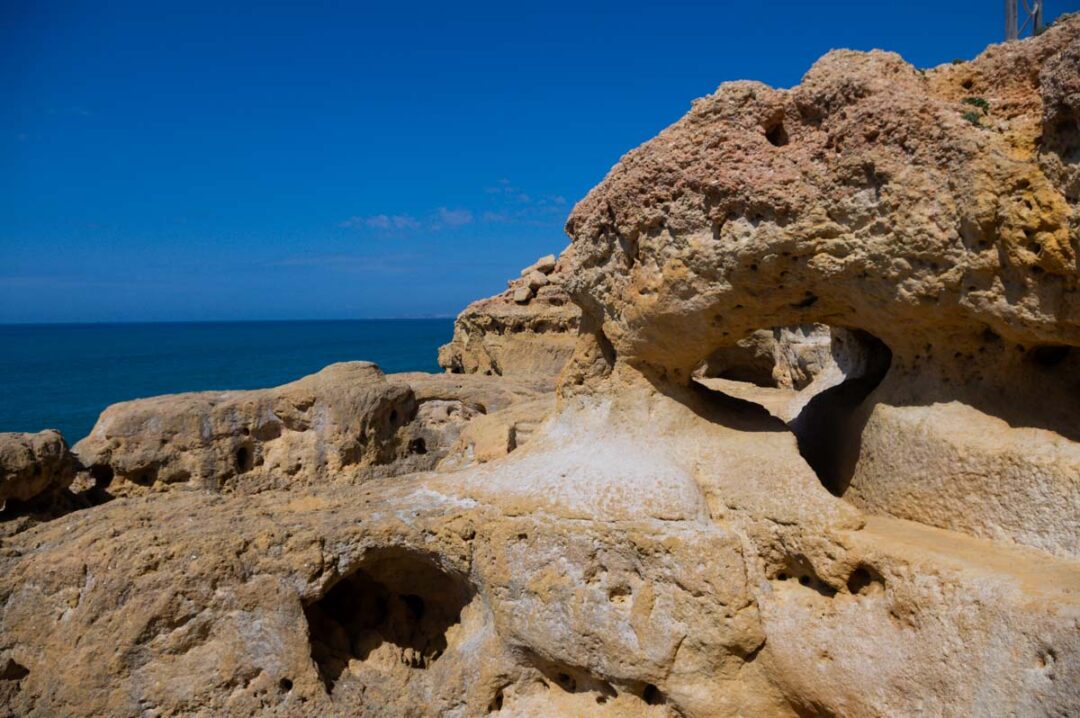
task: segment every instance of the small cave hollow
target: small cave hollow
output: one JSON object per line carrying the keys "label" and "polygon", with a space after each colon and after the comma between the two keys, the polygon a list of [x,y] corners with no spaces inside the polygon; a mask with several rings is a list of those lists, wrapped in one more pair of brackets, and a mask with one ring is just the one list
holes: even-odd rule
{"label": "small cave hollow", "polygon": [[882,341],[865,331],[818,324],[803,324],[755,331],[735,344],[718,348],[708,355],[694,372],[695,381],[712,393],[756,405],[784,423],[795,435],[800,453],[814,471],[824,487],[838,497],[844,494],[853,475],[859,452],[862,427],[860,407],[884,378],[892,364],[892,353]]}
{"label": "small cave hollow", "polygon": [[779,567],[771,576],[774,580],[783,581],[792,581],[803,587],[814,591],[828,598],[832,598],[837,594],[837,590],[824,581],[819,577],[812,564],[805,556],[800,555],[788,556],[784,564]]}
{"label": "small cave hollow", "polygon": [[246,446],[239,446],[234,453],[234,466],[236,474],[242,474],[248,472],[253,468],[254,458],[252,450]]}
{"label": "small cave hollow", "polygon": [[789,137],[784,125],[782,118],[765,126],[765,135],[768,142],[774,146],[779,147],[786,146],[789,142]]}
{"label": "small cave hollow", "polygon": [[1060,365],[1066,361],[1072,352],[1072,347],[1064,345],[1044,345],[1037,346],[1030,350],[1029,356],[1032,362],[1037,366],[1044,369],[1051,369]]}
{"label": "small cave hollow", "polygon": [[447,631],[460,621],[462,611],[472,598],[472,589],[463,577],[444,570],[432,557],[404,548],[381,548],[369,552],[355,570],[332,586],[326,594],[305,607],[312,655],[327,691],[331,692],[352,661],[366,661],[376,652],[394,656],[397,663],[406,670],[423,670],[438,660],[448,647]]}
{"label": "small cave hollow", "polygon": [[859,564],[849,576],[846,585],[849,593],[853,595],[868,595],[884,592],[885,581],[882,575],[874,568],[864,564]]}
{"label": "small cave hollow", "polygon": [[31,671],[10,657],[0,662],[0,705],[11,706],[17,695],[21,691],[23,679],[27,677]]}
{"label": "small cave hollow", "polygon": [[89,474],[94,483],[95,488],[103,490],[108,488],[114,479],[114,471],[110,465],[106,464],[93,464],[89,470]]}

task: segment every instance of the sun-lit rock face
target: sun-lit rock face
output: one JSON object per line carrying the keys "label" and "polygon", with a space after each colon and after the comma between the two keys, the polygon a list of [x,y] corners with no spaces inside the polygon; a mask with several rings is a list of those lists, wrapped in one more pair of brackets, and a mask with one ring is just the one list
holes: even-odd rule
{"label": "sun-lit rock face", "polygon": [[1010,346],[1080,345],[1080,303],[1075,200],[1042,168],[1042,160],[1075,164],[1074,92],[1047,86],[1043,91],[1062,96],[1043,117],[1038,79],[1041,66],[1055,67],[1075,50],[1075,19],[1034,42],[993,47],[970,64],[920,71],[891,53],[836,51],[819,60],[795,89],[778,90],[753,82],[730,83],[695,103],[687,116],[626,156],[570,214],[567,288],[601,326],[621,359],[686,374],[717,347],[732,344],[755,330],[814,322],[864,329],[885,340],[901,364],[950,360],[1000,341]]}
{"label": "sun-lit rock face", "polygon": [[1077,66],[1080,18],[1074,16],[1031,41],[991,47],[974,61],[921,71],[891,53],[834,51],[815,63],[800,85],[784,91],[749,82],[730,83],[697,102],[684,118],[629,154],[575,208],[566,226],[572,237],[566,285],[616,360],[673,383],[685,383],[695,369],[763,332],[812,323],[869,333],[890,351],[889,377],[866,403],[848,401],[844,440],[848,457],[832,457],[830,488],[868,509],[991,538],[1009,539],[1074,556],[1080,543],[1078,442],[1080,436],[1080,223],[1076,175],[1080,154]]}
{"label": "sun-lit rock face", "polygon": [[520,277],[509,281],[507,290],[497,295],[473,302],[456,318],[453,339],[439,350],[439,364],[452,373],[516,376],[554,381],[574,351],[581,311],[571,302],[562,285],[565,279],[565,265],[549,255],[522,270]]}
{"label": "sun-lit rock face", "polygon": [[[275,390],[156,398],[110,408],[78,452],[131,485],[105,504],[0,534],[0,706],[19,716],[477,716],[630,717],[1079,715],[1080,711],[1077,408],[1076,80],[1068,71],[1080,39],[1080,18],[1033,39],[990,49],[976,61],[919,72],[888,53],[831,53],[792,91],[736,82],[699,102],[685,119],[631,154],[574,211],[564,269],[531,267],[498,302],[526,309],[561,271],[576,300],[576,334],[555,394],[494,370],[510,366],[498,332],[459,321],[446,375],[384,375],[369,363],[338,365]],[[550,386],[553,353],[545,348],[525,373]],[[156,493],[128,479],[144,465],[157,465]],[[248,440],[254,467],[236,476],[237,448]]]}
{"label": "sun-lit rock face", "polygon": [[78,464],[72,456],[65,441],[59,432],[54,430],[45,430],[35,434],[23,433],[0,433],[0,502],[16,501],[23,502],[66,489],[73,481]]}
{"label": "sun-lit rock face", "polygon": [[[538,398],[545,383],[410,373],[385,375],[371,362],[338,363],[291,383],[270,389],[166,395],[115,404],[104,411],[89,436],[76,444],[75,451],[89,471],[89,478],[115,496],[181,487],[246,492],[308,484],[353,483],[372,477],[432,469],[457,444],[463,428],[479,416],[509,432],[519,423],[537,419],[526,410],[511,419],[498,414],[510,405]],[[455,452],[457,463],[468,463],[467,457]]]}

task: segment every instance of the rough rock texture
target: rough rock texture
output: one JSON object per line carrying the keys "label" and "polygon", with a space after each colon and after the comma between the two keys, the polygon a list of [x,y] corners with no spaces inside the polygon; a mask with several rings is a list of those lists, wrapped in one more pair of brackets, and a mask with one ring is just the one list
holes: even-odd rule
{"label": "rough rock texture", "polygon": [[104,411],[90,435],[76,445],[75,451],[100,486],[115,496],[177,486],[249,491],[278,486],[354,481],[373,476],[432,469],[457,440],[461,430],[470,420],[538,395],[541,384],[494,379],[483,383],[464,377],[417,374],[385,375],[369,361],[334,364],[317,373],[283,386],[263,390],[197,393],[154,397],[116,404]]}
{"label": "rough rock texture", "polygon": [[[1080,40],[1080,20],[1071,20],[1032,40],[993,49],[973,63],[919,73],[886,53],[832,53],[790,92],[739,82],[698,103],[687,118],[627,157],[574,212],[564,275],[582,309],[577,341],[554,398],[497,376],[383,376],[370,364],[348,364],[271,391],[171,398],[105,413],[90,447],[128,473],[123,455],[151,457],[164,436],[200,459],[162,464],[197,490],[124,496],[19,532],[0,541],[0,706],[19,716],[682,716],[1064,716],[1080,714],[1080,562],[1076,556],[1075,390],[1077,337],[1074,197],[1067,195],[1070,160],[1058,152],[1076,137],[1057,125],[1035,146],[1051,100],[1075,85],[1059,66]],[[773,364],[812,356],[833,383],[785,419],[692,373],[709,357],[758,331],[814,323],[846,330],[830,334],[829,363],[818,342],[788,339],[773,346]],[[257,493],[241,494],[189,467],[229,465],[239,437],[276,422],[283,428],[255,451],[269,467]],[[355,467],[409,469],[398,452],[416,438],[452,436],[452,446],[422,473],[343,480]],[[970,89],[988,96],[991,110],[975,127],[955,97]],[[324,468],[296,482],[281,473],[295,455]],[[141,416],[151,439],[107,429]],[[182,405],[206,433],[182,427],[172,406]],[[356,451],[343,451],[365,426],[376,435]],[[404,424],[385,413],[413,405]],[[512,445],[521,426],[529,442]]]}
{"label": "rough rock texture", "polygon": [[[692,393],[671,395],[630,383],[617,397],[572,399],[541,435],[510,457],[466,471],[377,480],[363,486],[314,487],[233,497],[194,492],[123,498],[24,532],[6,543],[0,562],[0,656],[9,667],[4,704],[17,715],[561,715],[634,716],[1070,714],[1080,706],[1076,692],[1080,577],[1075,562],[890,519],[864,520],[855,509],[823,492],[782,426]],[[653,430],[673,441],[650,445],[642,437]]]}
{"label": "rough rock texture", "polygon": [[580,314],[563,289],[565,265],[558,264],[553,256],[548,256],[524,269],[520,278],[509,282],[506,292],[470,304],[456,319],[453,340],[439,350],[439,364],[449,372],[513,376],[544,377],[554,380],[574,351]]}
{"label": "rough rock texture", "polygon": [[15,501],[28,501],[42,495],[66,489],[74,479],[78,465],[60,433],[55,430],[45,430],[35,434],[23,433],[0,433],[0,502]]}
{"label": "rough rock texture", "polygon": [[[871,333],[892,351],[892,377],[876,395],[855,474],[835,479],[839,491],[850,480],[863,507],[946,527],[1028,543],[1065,554],[1080,547],[1077,492],[1080,464],[1060,443],[1080,439],[1080,377],[1072,368],[1080,336],[1080,231],[1072,173],[1077,161],[1075,67],[1080,19],[1073,17],[1031,41],[990,48],[973,62],[919,72],[894,54],[838,51],[823,57],[792,90],[775,90],[755,82],[730,83],[695,103],[689,115],[625,157],[574,210],[566,226],[574,241],[562,258],[570,265],[565,284],[619,359],[678,384],[713,353],[761,330],[817,322]],[[1001,418],[1014,428],[1037,427],[1006,442],[1027,447],[1021,458],[974,440]],[[969,432],[960,432],[943,413],[933,422],[919,422],[921,406],[964,403]],[[929,470],[921,455],[950,444],[953,457]],[[1069,519],[1046,526],[1041,505],[1065,506]],[[911,410],[902,422],[887,407]]]}

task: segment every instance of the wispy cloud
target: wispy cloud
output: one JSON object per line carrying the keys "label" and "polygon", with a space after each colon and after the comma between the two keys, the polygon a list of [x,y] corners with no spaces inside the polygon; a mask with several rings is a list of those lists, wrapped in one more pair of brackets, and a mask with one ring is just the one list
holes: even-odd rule
{"label": "wispy cloud", "polygon": [[538,195],[525,192],[506,179],[501,179],[496,184],[483,188],[487,199],[478,204],[482,206],[472,208],[443,206],[423,215],[382,213],[370,215],[357,215],[340,222],[338,227],[369,231],[383,235],[403,234],[421,231],[435,231],[463,227],[479,222],[485,224],[528,224],[542,226],[560,225],[565,217],[567,201],[562,195]]}
{"label": "wispy cloud", "polygon": [[437,213],[438,221],[448,226],[461,226],[471,224],[473,220],[473,215],[471,211],[464,209],[449,209],[445,207],[440,207]]}
{"label": "wispy cloud", "polygon": [[402,253],[378,255],[364,254],[339,254],[299,255],[266,262],[264,266],[275,268],[294,268],[298,267],[315,268],[325,268],[354,273],[397,273],[412,272],[422,265],[425,255],[413,253]]}
{"label": "wispy cloud", "polygon": [[388,215],[383,213],[369,216],[354,216],[340,223],[339,227],[350,228],[371,228],[385,231],[418,229],[422,226],[421,222],[412,216],[405,214]]}

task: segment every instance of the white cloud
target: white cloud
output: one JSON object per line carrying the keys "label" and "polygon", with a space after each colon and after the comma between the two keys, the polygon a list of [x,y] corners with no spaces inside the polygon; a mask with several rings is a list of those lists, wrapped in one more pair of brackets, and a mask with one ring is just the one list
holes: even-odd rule
{"label": "white cloud", "polygon": [[412,216],[403,214],[395,215],[379,214],[368,216],[354,216],[340,223],[339,226],[347,228],[370,228],[384,231],[418,229],[422,224]]}
{"label": "white cloud", "polygon": [[473,215],[471,211],[464,209],[449,209],[445,207],[440,207],[437,214],[440,223],[450,226],[460,226],[472,223],[473,219]]}

